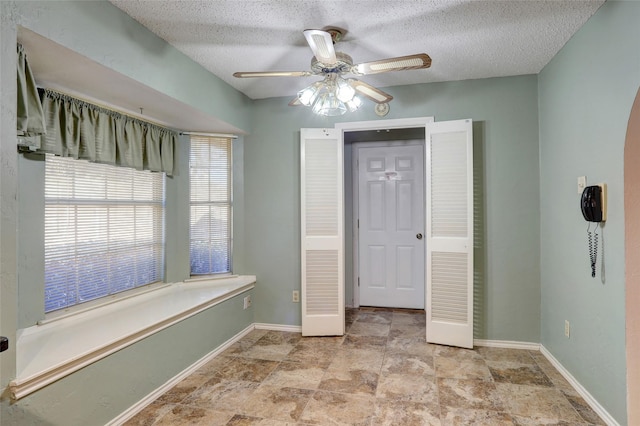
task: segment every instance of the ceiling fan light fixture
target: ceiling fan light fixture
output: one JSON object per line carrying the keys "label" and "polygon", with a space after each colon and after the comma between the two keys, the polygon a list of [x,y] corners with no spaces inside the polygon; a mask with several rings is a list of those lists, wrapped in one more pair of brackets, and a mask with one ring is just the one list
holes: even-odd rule
{"label": "ceiling fan light fixture", "polygon": [[298,92],[298,98],[301,104],[307,106],[311,106],[317,98],[319,90],[321,89],[323,82],[318,81],[309,86],[306,87]]}
{"label": "ceiling fan light fixture", "polygon": [[336,79],[336,94],[338,99],[343,102],[347,102],[351,101],[354,97],[356,92],[354,88],[350,85],[348,81],[343,78],[338,76]]}
{"label": "ceiling fan light fixture", "polygon": [[318,97],[312,108],[314,113],[319,115],[330,116],[337,116],[345,114],[347,112],[347,108],[345,104],[339,100],[333,92],[325,93]]}
{"label": "ceiling fan light fixture", "polygon": [[349,112],[354,112],[359,109],[359,108],[362,104],[362,103],[361,99],[356,96],[355,96],[350,100],[346,102],[345,103],[345,104]]}

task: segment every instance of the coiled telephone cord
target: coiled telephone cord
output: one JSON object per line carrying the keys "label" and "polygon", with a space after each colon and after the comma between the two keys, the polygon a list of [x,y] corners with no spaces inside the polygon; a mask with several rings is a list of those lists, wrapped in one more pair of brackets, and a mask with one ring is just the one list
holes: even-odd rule
{"label": "coiled telephone cord", "polygon": [[590,222],[587,229],[588,238],[589,254],[591,265],[591,274],[594,279],[596,275],[597,252],[598,248],[598,239],[599,235],[597,232],[598,222],[593,233],[590,229]]}

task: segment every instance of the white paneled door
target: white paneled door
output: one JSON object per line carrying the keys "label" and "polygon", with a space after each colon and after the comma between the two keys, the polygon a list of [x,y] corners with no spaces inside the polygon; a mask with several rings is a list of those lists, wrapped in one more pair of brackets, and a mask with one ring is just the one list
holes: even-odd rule
{"label": "white paneled door", "polygon": [[472,120],[460,120],[456,121],[431,123],[426,126],[426,159],[427,181],[426,220],[427,225],[426,238],[427,311],[426,337],[428,342],[469,348],[473,348],[473,165]]}
{"label": "white paneled door", "polygon": [[358,158],[359,278],[359,294],[361,306],[389,307],[423,309],[425,304],[424,255],[424,149],[422,145],[401,146],[358,147]]}
{"label": "white paneled door", "polygon": [[302,335],[307,336],[344,335],[344,271],[343,168],[343,151],[342,142],[336,129],[301,129],[301,283]]}

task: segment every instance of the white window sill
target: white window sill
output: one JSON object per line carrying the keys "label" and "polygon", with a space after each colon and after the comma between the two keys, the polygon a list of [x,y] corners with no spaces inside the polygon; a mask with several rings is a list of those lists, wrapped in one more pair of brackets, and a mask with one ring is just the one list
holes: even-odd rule
{"label": "white window sill", "polygon": [[256,276],[234,276],[207,280],[175,283],[142,294],[40,325],[33,326],[19,331],[16,345],[17,357],[17,377],[9,384],[13,399],[19,399],[57,380],[157,332],[254,287]]}

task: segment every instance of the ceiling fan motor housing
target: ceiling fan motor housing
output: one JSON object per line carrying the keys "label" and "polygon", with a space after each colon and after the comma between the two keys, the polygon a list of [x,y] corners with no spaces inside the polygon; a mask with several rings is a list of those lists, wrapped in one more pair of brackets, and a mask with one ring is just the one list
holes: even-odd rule
{"label": "ceiling fan motor housing", "polygon": [[314,74],[328,74],[332,73],[341,74],[350,72],[353,65],[353,61],[351,57],[345,53],[339,52],[335,52],[336,58],[337,59],[336,63],[329,65],[321,62],[314,56],[311,61],[311,69]]}

